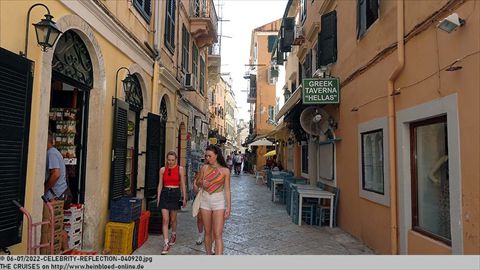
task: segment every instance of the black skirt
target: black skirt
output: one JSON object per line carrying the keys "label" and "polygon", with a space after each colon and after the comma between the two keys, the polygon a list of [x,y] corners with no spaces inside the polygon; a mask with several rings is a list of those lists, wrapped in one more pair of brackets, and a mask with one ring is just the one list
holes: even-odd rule
{"label": "black skirt", "polygon": [[181,197],[181,193],[180,188],[163,188],[161,192],[160,200],[160,204],[159,205],[161,209],[176,210],[180,210],[182,204]]}

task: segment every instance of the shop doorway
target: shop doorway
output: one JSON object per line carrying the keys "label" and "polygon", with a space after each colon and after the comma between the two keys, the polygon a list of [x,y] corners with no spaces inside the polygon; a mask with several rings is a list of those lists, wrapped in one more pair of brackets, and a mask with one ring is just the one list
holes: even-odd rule
{"label": "shop doorway", "polygon": [[48,129],[54,134],[54,145],[60,152],[64,158],[66,166],[67,181],[73,196],[72,203],[84,203],[85,199],[85,192],[86,152],[89,103],[90,90],[93,88],[93,71],[91,59],[87,49],[81,38],[74,31],[70,30],[64,33],[60,38],[57,43],[52,62],[52,76],[50,96],[50,109]]}

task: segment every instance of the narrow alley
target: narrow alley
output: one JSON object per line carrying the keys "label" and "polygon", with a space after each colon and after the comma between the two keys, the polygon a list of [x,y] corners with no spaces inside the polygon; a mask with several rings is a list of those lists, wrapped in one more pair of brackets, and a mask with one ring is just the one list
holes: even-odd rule
{"label": "narrow alley", "polygon": [[[333,228],[305,225],[299,226],[293,223],[287,213],[284,204],[275,203],[271,202],[271,192],[265,185],[255,184],[255,178],[246,174],[239,176],[232,176],[232,217],[226,221],[224,235],[225,255],[295,255],[374,254],[370,249],[337,227]],[[188,206],[178,214],[177,242],[170,250],[169,255],[204,255],[204,245],[196,245],[195,241],[197,236],[196,221],[191,214],[191,200]],[[135,251],[133,255],[157,255],[161,253],[163,240],[162,235],[150,235],[148,241],[139,249]]]}

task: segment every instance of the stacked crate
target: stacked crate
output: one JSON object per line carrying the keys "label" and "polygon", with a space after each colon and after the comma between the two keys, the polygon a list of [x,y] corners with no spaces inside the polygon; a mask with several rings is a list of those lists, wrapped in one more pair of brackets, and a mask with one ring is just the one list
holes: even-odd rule
{"label": "stacked crate", "polygon": [[145,211],[147,212],[142,212],[139,223],[138,233],[137,248],[140,248],[148,239],[148,232],[149,227],[150,211]]}
{"label": "stacked crate", "polygon": [[121,255],[130,255],[137,247],[137,235],[139,223],[138,221],[140,217],[141,213],[142,199],[139,198],[123,197],[117,200],[111,201],[110,208],[110,222],[107,223],[106,227],[105,248],[111,250],[112,254]]}
{"label": "stacked crate", "polygon": [[68,240],[69,248],[74,249],[80,249],[82,244],[83,219],[84,209],[84,204],[71,204],[69,209],[64,210],[64,216],[63,220],[64,224],[64,228],[68,235]]}
{"label": "stacked crate", "polygon": [[162,219],[161,210],[158,206],[157,208],[157,204],[156,200],[153,200],[149,202],[150,215],[150,218],[148,226],[148,232],[152,233],[153,234],[162,234]]}

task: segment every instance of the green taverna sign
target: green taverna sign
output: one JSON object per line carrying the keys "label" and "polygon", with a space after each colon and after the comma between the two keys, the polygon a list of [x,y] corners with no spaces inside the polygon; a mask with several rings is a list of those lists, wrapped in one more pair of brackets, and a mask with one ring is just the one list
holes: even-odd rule
{"label": "green taverna sign", "polygon": [[338,104],[340,101],[340,86],[338,78],[308,78],[303,80],[303,104]]}

